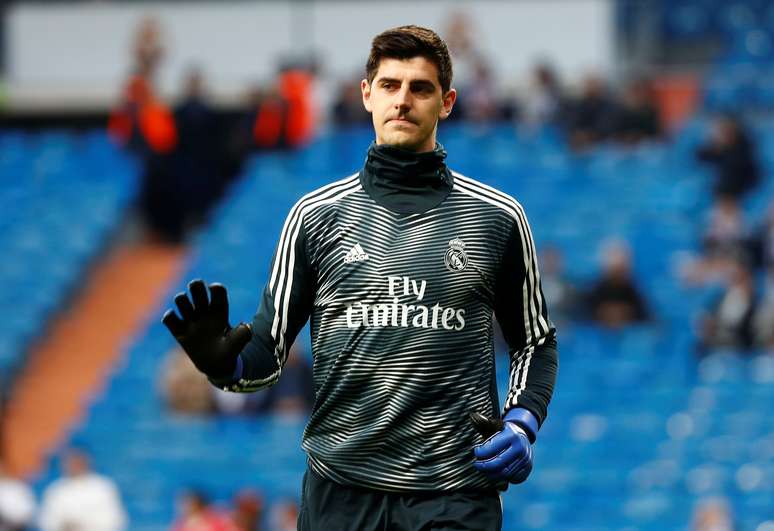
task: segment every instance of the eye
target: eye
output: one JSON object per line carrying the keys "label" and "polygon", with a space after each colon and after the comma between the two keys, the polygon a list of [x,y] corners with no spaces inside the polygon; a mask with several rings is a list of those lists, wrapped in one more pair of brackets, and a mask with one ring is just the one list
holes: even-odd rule
{"label": "eye", "polygon": [[417,86],[416,85],[413,89],[413,93],[414,92],[421,95],[429,95],[433,93],[434,91],[434,87],[426,84],[422,84]]}

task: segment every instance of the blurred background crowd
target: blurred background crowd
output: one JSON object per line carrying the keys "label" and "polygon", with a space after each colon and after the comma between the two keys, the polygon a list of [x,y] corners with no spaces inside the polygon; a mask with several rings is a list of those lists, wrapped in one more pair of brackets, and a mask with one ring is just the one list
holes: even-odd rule
{"label": "blurred background crowd", "polygon": [[[247,320],[255,310],[283,218],[298,196],[359,169],[374,135],[358,89],[371,37],[390,25],[429,24],[449,42],[459,100],[438,134],[453,168],[514,195],[526,208],[538,246],[543,288],[559,331],[560,375],[551,411],[536,448],[536,468],[529,482],[504,494],[505,529],[691,529],[697,531],[774,531],[774,327],[774,6],[763,0],[572,0],[403,3],[399,18],[379,3],[319,2],[302,3],[11,2],[3,7],[3,80],[0,137],[0,271],[6,287],[0,297],[0,530],[294,530],[304,460],[298,441],[315,399],[308,331],[301,332],[278,385],[250,396],[225,393],[210,385],[157,322],[163,307],[190,277],[223,282],[230,289],[232,321]],[[266,39],[230,50],[224,43],[242,30]],[[508,377],[506,345],[498,340],[498,381],[502,391]],[[256,66],[238,78],[226,75],[230,63]],[[289,36],[270,24],[274,19],[289,21]],[[358,34],[353,44],[324,37]],[[100,64],[116,48],[123,54]]]}

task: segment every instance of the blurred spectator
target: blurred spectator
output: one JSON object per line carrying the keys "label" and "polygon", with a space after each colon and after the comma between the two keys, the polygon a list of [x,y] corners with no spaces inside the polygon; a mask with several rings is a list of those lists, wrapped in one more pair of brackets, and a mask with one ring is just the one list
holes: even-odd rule
{"label": "blurred spectator", "polygon": [[36,507],[36,503],[34,494],[29,486],[21,480],[10,475],[5,469],[2,459],[0,457],[0,531],[23,531],[31,525]]}
{"label": "blurred spectator", "polygon": [[264,502],[262,496],[256,492],[249,490],[244,490],[237,494],[234,500],[234,509],[231,516],[235,529],[239,531],[261,531],[262,525],[264,506]]}
{"label": "blurred spectator", "polygon": [[287,111],[287,104],[281,96],[278,87],[274,86],[268,89],[258,89],[252,94],[256,104],[254,112],[255,117],[252,128],[252,136],[256,147],[263,149],[270,149],[283,147],[285,143],[283,137],[285,129],[285,122]]}
{"label": "blurred spectator", "polygon": [[370,114],[365,110],[360,89],[360,81],[359,77],[342,82],[339,87],[337,98],[333,105],[332,118],[336,125],[343,126],[370,124],[371,118]]}
{"label": "blurred spectator", "polygon": [[133,52],[136,69],[144,71],[152,76],[155,74],[156,70],[164,55],[164,50],[162,42],[162,33],[160,25],[158,21],[152,17],[147,17],[141,21],[136,33]]}
{"label": "blurred spectator", "polygon": [[522,105],[522,114],[525,124],[529,127],[539,127],[546,124],[552,124],[557,121],[560,110],[564,103],[564,98],[559,80],[551,65],[545,62],[537,64],[533,70],[531,84]]}
{"label": "blurred spectator", "polygon": [[115,531],[127,528],[127,520],[118,489],[111,479],[97,474],[91,470],[88,456],[82,450],[70,449],[63,456],[64,477],[58,479],[46,488],[43,494],[40,512],[40,528],[44,531],[71,531],[75,530],[104,531]]}
{"label": "blurred spectator", "polygon": [[138,198],[139,207],[149,238],[168,244],[179,244],[185,239],[187,226],[186,214],[187,210],[187,199],[184,191],[176,179],[176,159],[174,154],[160,153],[150,153],[145,162],[140,191]]}
{"label": "blurred spectator", "polygon": [[580,96],[569,103],[564,122],[570,145],[577,150],[583,150],[590,147],[599,142],[607,139],[610,134],[616,115],[616,106],[609,94],[605,81],[600,77],[593,75],[584,80]]}
{"label": "blurred spectator", "polygon": [[774,266],[774,200],[769,206],[766,216],[761,225],[755,232],[751,238],[751,251],[754,262],[756,266],[769,269]]}
{"label": "blurred spectator", "polygon": [[[303,358],[299,361],[299,352],[294,344],[283,371],[282,378],[273,386],[255,393],[234,393],[211,387],[214,397],[215,408],[220,415],[250,415],[275,413],[293,415],[304,415],[308,414],[314,399],[314,394],[311,371]],[[301,370],[296,366],[302,364]]]}
{"label": "blurred spectator", "polygon": [[218,120],[212,107],[207,100],[203,75],[199,68],[193,68],[188,73],[184,83],[182,100],[175,109],[175,121],[177,125],[179,140],[175,152],[175,176],[176,188],[185,192],[177,196],[176,201],[184,204],[183,217],[187,226],[196,226],[204,219],[211,206],[217,201],[220,196],[226,181],[221,172],[219,161],[222,156],[223,141],[220,133]]}
{"label": "blurred spectator", "polygon": [[753,319],[756,309],[756,298],[754,284],[751,273],[743,263],[736,262],[732,267],[723,292],[711,305],[707,313],[702,316],[700,333],[701,339],[700,353],[719,348],[741,349],[745,350],[751,348],[753,344]]}
{"label": "blurred spectator", "polygon": [[621,103],[617,111],[613,127],[616,140],[628,144],[635,144],[645,140],[655,140],[660,137],[662,130],[658,113],[650,85],[645,79],[638,79],[628,84],[624,90]]}
{"label": "blurred spectator", "polygon": [[314,133],[316,117],[313,98],[314,92],[314,71],[308,66],[293,66],[283,69],[279,77],[279,89],[281,96],[286,104],[286,115],[283,123],[284,127],[283,141],[286,147],[295,148],[303,145],[310,141]]}
{"label": "blurred spectator", "polygon": [[196,491],[189,491],[183,494],[181,502],[181,514],[172,526],[172,531],[234,531],[237,529],[227,516],[212,507],[204,494]]}
{"label": "blurred spectator", "polygon": [[602,275],[592,286],[587,297],[587,304],[589,312],[593,319],[602,325],[611,328],[616,328],[639,321],[646,321],[649,317],[647,306],[632,276],[631,269],[631,258],[629,248],[621,242],[608,243],[604,250]]}
{"label": "blurred spectator", "polygon": [[269,407],[275,413],[294,415],[307,415],[313,406],[315,396],[312,369],[305,355],[298,346],[294,345],[291,350],[279,381],[267,391],[269,395]]}
{"label": "blurred spectator", "polygon": [[256,82],[250,84],[245,91],[244,102],[235,111],[231,117],[225,132],[225,156],[234,168],[241,171],[243,161],[249,157],[258,146],[254,135],[257,115],[266,90],[262,84]]}
{"label": "blurred spectator", "polygon": [[451,13],[447,19],[445,32],[443,37],[447,44],[454,68],[454,87],[466,87],[470,85],[474,75],[475,68],[480,58],[480,53],[476,48],[473,34],[470,14],[458,9]]}
{"label": "blurred spectator", "polygon": [[711,499],[702,502],[696,508],[694,512],[691,527],[691,531],[736,531],[728,504],[724,499]]}
{"label": "blurred spectator", "polygon": [[[454,75],[453,84],[458,90],[458,98],[448,121],[463,119],[481,122],[499,117],[500,111],[493,81],[493,75],[485,55],[477,46],[474,31],[473,18],[470,13],[460,10],[452,11],[447,19],[444,35],[453,64]],[[473,105],[474,109],[468,109],[468,105]]]}
{"label": "blurred spectator", "polygon": [[216,408],[220,413],[227,414],[262,413],[274,413],[292,415],[307,415],[313,406],[315,394],[311,367],[299,344],[295,343],[292,347],[282,372],[282,376],[277,383],[267,389],[254,393],[235,393],[225,392],[214,388]]}
{"label": "blurred spectator", "polygon": [[540,260],[542,289],[547,302],[552,320],[556,323],[563,323],[575,317],[577,309],[578,297],[577,289],[566,279],[564,268],[564,259],[561,252],[557,247],[549,246],[543,248]]}
{"label": "blurred spectator", "polygon": [[707,258],[716,258],[734,260],[748,259],[750,234],[746,226],[740,204],[734,197],[726,196],[721,196],[716,201],[710,213],[708,225],[703,236],[703,252]]}
{"label": "blurred spectator", "polygon": [[168,153],[151,152],[146,158],[146,165],[140,197],[140,205],[146,223],[153,235],[166,242],[177,243],[183,240],[188,232],[205,220],[208,212],[220,197],[227,182],[222,162],[225,157],[225,140],[220,132],[218,120],[206,97],[204,75],[194,67],[188,73],[184,81],[181,101],[174,110],[174,121],[177,139],[174,149]]}
{"label": "blurred spectator", "polygon": [[263,391],[256,393],[234,393],[213,387],[213,398],[216,410],[219,414],[226,415],[239,415],[262,411],[265,409],[264,405],[267,401],[266,396],[268,391]]}
{"label": "blurred spectator", "polygon": [[287,500],[277,504],[272,508],[271,527],[272,531],[296,531],[299,513],[299,509],[297,503],[291,500]]}
{"label": "blurred spectator", "polygon": [[178,144],[178,132],[173,113],[155,92],[154,80],[163,52],[159,25],[153,18],[144,19],[138,28],[133,49],[133,70],[122,92],[120,102],[111,112],[108,124],[108,132],[115,141],[141,158],[145,165],[138,202],[144,220],[154,236],[168,242],[176,243],[182,240],[184,233],[185,198],[176,196],[179,192],[174,176],[173,159],[169,156]]}
{"label": "blurred spectator", "polygon": [[710,138],[706,143],[697,150],[698,159],[714,167],[717,175],[714,187],[715,194],[719,196],[729,196],[738,198],[754,187],[759,182],[760,172],[756,158],[754,145],[741,122],[736,118],[730,115],[720,117],[714,124]]}
{"label": "blurred spectator", "polygon": [[739,203],[735,198],[728,196],[720,196],[715,202],[709,214],[707,225],[703,235],[702,244],[702,253],[700,257],[688,261],[683,268],[682,275],[689,284],[705,285],[723,281],[737,262],[741,261],[748,262],[751,258],[751,249],[750,234],[743,217],[743,212]]}
{"label": "blurred spectator", "polygon": [[754,346],[769,352],[774,352],[774,265],[768,268],[760,302],[756,305],[756,309],[753,319],[753,336]]}
{"label": "blurred spectator", "polygon": [[108,130],[112,138],[121,145],[129,149],[140,156],[146,156],[150,153],[166,153],[173,149],[177,141],[177,134],[172,113],[165,104],[158,99],[149,81],[141,75],[136,74],[128,80],[123,90],[120,103],[111,113],[108,125]]}
{"label": "blurred spectator", "polygon": [[194,365],[186,354],[179,347],[174,347],[168,352],[162,375],[162,392],[165,398],[167,406],[175,412],[191,414],[209,414],[215,411],[215,404],[213,393],[214,388],[207,379]]}
{"label": "blurred spectator", "polygon": [[173,149],[177,141],[177,134],[172,113],[156,94],[154,86],[154,80],[159,63],[163,55],[159,25],[154,19],[149,18],[142,21],[137,31],[135,45],[133,51],[133,70],[122,91],[121,100],[111,113],[108,125],[108,131],[117,142],[141,156],[146,156],[151,153],[167,153]]}
{"label": "blurred spectator", "polygon": [[459,98],[465,119],[477,123],[485,123],[490,122],[498,118],[499,108],[495,85],[491,69],[484,59],[479,57],[472,64],[471,78],[466,86],[462,87]]}
{"label": "blurred spectator", "polygon": [[315,114],[313,98],[314,80],[312,73],[302,68],[293,67],[281,71],[275,83],[269,89],[260,89],[252,94],[253,106],[252,112],[254,117],[251,134],[255,147],[262,149],[295,148],[307,143],[313,136],[315,124]]}

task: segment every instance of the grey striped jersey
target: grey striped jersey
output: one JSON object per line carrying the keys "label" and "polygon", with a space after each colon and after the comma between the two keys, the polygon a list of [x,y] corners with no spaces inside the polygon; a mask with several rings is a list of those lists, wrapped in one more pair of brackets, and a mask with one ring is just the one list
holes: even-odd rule
{"label": "grey striped jersey", "polygon": [[472,446],[483,441],[468,421],[469,410],[498,416],[493,339],[493,313],[497,318],[510,349],[510,382],[504,408],[527,407],[542,423],[552,394],[556,370],[554,333],[540,286],[535,247],[523,209],[512,197],[455,172],[452,190],[440,204],[421,214],[398,214],[379,204],[366,193],[358,173],[303,196],[290,211],[281,233],[259,309],[252,322],[254,337],[242,353],[242,378],[224,387],[233,391],[251,391],[270,386],[280,377],[289,349],[300,329],[310,319],[316,401],[302,441],[311,468],[322,476],[342,484],[388,491],[434,491],[493,488],[491,482],[473,468]]}

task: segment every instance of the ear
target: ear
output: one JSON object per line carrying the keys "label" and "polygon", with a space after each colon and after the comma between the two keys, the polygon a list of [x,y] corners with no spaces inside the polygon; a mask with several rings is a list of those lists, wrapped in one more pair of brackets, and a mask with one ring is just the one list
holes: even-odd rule
{"label": "ear", "polygon": [[452,88],[442,97],[442,105],[441,110],[439,114],[439,118],[443,120],[447,118],[450,114],[457,97],[456,89]]}
{"label": "ear", "polygon": [[371,87],[367,79],[363,79],[361,82],[361,91],[363,103],[366,110],[370,113],[372,112],[372,108],[370,99],[371,93]]}

